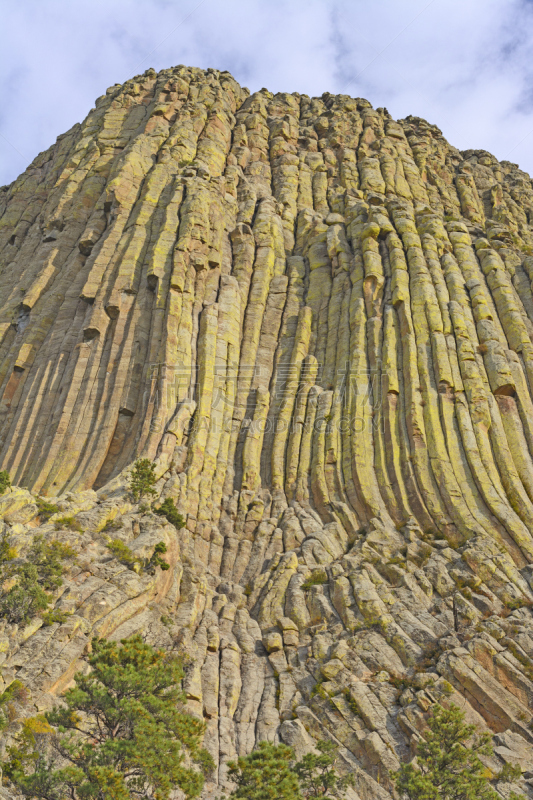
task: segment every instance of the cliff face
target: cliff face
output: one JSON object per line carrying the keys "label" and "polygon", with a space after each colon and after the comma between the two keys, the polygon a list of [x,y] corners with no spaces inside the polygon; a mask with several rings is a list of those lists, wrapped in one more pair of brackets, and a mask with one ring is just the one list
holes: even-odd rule
{"label": "cliff face", "polygon": [[[225,781],[227,759],[248,752],[261,739],[281,739],[304,751],[316,737],[333,736],[342,746],[343,768],[354,770],[359,797],[386,799],[391,788],[389,771],[409,756],[428,709],[434,701],[458,703],[477,724],[495,733],[496,756],[486,762],[495,775],[507,760],[523,767],[522,791],[531,792],[533,761],[533,374],[533,190],[529,175],[483,151],[458,152],[437,128],[415,117],[395,122],[386,111],[349,96],[248,93],[228,74],[180,67],[146,74],[108,90],[84,122],[64,135],[0,196],[0,464],[18,487],[0,497],[4,529],[23,555],[35,532],[71,542],[81,555],[57,595],[56,606],[73,614],[63,625],[5,625],[0,640],[3,682],[19,678],[32,692],[20,716],[44,707],[69,683],[92,634],[123,637],[141,629],[153,643],[175,643],[194,659],[186,683],[192,709],[209,721],[206,742],[218,766],[210,785]],[[138,456],[156,460],[160,500],[171,496],[188,522],[180,532],[153,515],[141,513],[127,495],[125,470]],[[110,528],[139,554],[165,539],[173,569],[154,576],[139,576],[112,558],[104,546]],[[35,495],[55,496],[61,511],[45,523]],[[65,530],[64,517],[74,516],[84,533]]]}

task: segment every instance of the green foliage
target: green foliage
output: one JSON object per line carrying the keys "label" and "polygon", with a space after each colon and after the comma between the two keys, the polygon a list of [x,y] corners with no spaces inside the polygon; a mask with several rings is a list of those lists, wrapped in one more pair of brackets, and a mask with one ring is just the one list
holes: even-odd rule
{"label": "green foliage", "polygon": [[354,715],[360,717],[361,715],[360,709],[355,699],[348,688],[343,689],[343,695],[350,709]]}
{"label": "green foliage", "polygon": [[108,519],[102,529],[102,532],[107,532],[111,530],[120,530],[123,526],[122,520],[118,517],[113,517],[115,518]]}
{"label": "green foliage", "polygon": [[171,566],[165,560],[161,558],[161,554],[167,553],[167,548],[165,542],[160,542],[155,545],[154,551],[151,558],[146,566],[147,571],[153,571],[157,565],[164,571],[168,570]]}
{"label": "green foliage", "polygon": [[56,541],[46,542],[42,535],[36,535],[25,561],[15,561],[15,551],[10,546],[8,539],[4,536],[0,543],[0,584],[8,583],[9,587],[0,598],[0,617],[6,618],[9,623],[26,624],[33,618],[48,608],[52,598],[48,593],[56,590],[62,583],[61,575],[64,571],[64,561],[75,558],[75,551],[69,546]]}
{"label": "green foliage", "polygon": [[324,677],[320,677],[319,679],[312,688],[310,694],[310,699],[317,695],[323,699],[327,699],[327,695],[322,685],[324,681]]}
{"label": "green foliage", "polygon": [[43,621],[43,626],[46,627],[56,623],[63,624],[71,616],[71,612],[66,612],[59,609],[52,609],[52,610],[45,612],[42,617]]}
{"label": "green foliage", "polygon": [[116,538],[109,541],[106,546],[115,558],[130,569],[134,570],[137,564],[138,568],[142,568],[142,560],[133,554],[132,550],[123,542],[119,539]]}
{"label": "green foliage", "polygon": [[479,758],[480,755],[490,755],[492,751],[489,733],[475,734],[476,729],[474,725],[464,725],[464,712],[452,704],[448,710],[436,704],[428,720],[429,730],[417,748],[417,765],[410,764],[402,764],[399,771],[393,774],[398,794],[411,800],[498,800],[499,796],[491,786],[486,775],[486,770]]}
{"label": "green foliage", "polygon": [[327,575],[321,572],[313,572],[311,576],[307,580],[302,583],[301,588],[304,591],[308,590],[312,587],[316,585],[322,585],[328,582]]}
{"label": "green foliage", "polygon": [[178,511],[175,505],[174,500],[167,497],[160,507],[156,509],[154,509],[156,514],[166,517],[167,521],[172,524],[178,529],[185,527],[185,519]]}
{"label": "green foliage", "polygon": [[18,714],[16,706],[25,706],[28,702],[30,698],[30,694],[28,690],[20,680],[16,679],[10,684],[0,696],[0,732],[6,728],[9,723],[17,718]]}
{"label": "green foliage", "polygon": [[295,765],[294,769],[299,781],[301,793],[304,798],[312,798],[316,800],[328,800],[332,798],[342,798],[349,786],[354,786],[354,779],[351,773],[341,776],[336,772],[335,767],[338,756],[338,747],[331,741],[318,741],[316,745],[319,753],[308,753]]}
{"label": "green foliage", "polygon": [[256,750],[244,757],[240,757],[236,762],[229,762],[229,775],[238,787],[231,793],[231,798],[247,800],[301,800],[302,796],[299,790],[298,777],[291,767],[294,756],[293,749],[283,744],[274,745],[266,742],[261,742]]}
{"label": "green foliage", "polygon": [[29,695],[28,691],[22,682],[16,679],[12,682],[0,696],[0,706],[4,706],[8,703],[16,700],[22,704],[27,702]]}
{"label": "green foliage", "polygon": [[340,776],[334,768],[338,757],[338,749],[332,742],[320,741],[315,745],[319,753],[309,753],[294,765],[294,751],[284,744],[274,745],[263,741],[256,750],[235,762],[229,762],[229,775],[238,785],[230,797],[251,800],[321,800],[331,800],[343,797],[348,786],[354,786],[353,775]]}
{"label": "green foliage", "polygon": [[515,598],[506,602],[505,605],[510,611],[517,610],[521,608],[532,608],[533,604],[529,599],[521,597],[523,598]]}
{"label": "green foliage", "polygon": [[55,540],[48,543],[42,535],[35,535],[32,545],[27,556],[27,561],[30,565],[35,566],[38,572],[38,579],[40,584],[47,591],[52,591],[62,585],[62,581],[61,576],[64,571],[64,566],[62,562],[66,560],[72,560],[76,558],[76,551],[70,546]]}
{"label": "green foliage", "polygon": [[7,489],[11,487],[11,482],[9,474],[6,470],[0,470],[0,495],[2,495]]}
{"label": "green foliage", "polygon": [[49,502],[42,498],[36,498],[35,501],[37,505],[38,509],[38,515],[40,518],[41,522],[47,522],[50,518],[52,516],[60,511],[60,507],[55,504]]}
{"label": "green foliage", "polygon": [[522,772],[520,766],[516,764],[505,763],[503,768],[500,771],[496,777],[496,780],[500,781],[511,782],[520,779]]}
{"label": "green foliage", "polygon": [[171,566],[160,556],[168,551],[165,542],[159,542],[155,545],[154,550],[150,559],[145,559],[135,555],[129,547],[119,539],[108,540],[106,547],[110,550],[114,557],[129,568],[139,573],[145,570],[152,574],[158,565],[163,571],[168,570]]}
{"label": "green foliage", "polygon": [[68,529],[74,531],[83,532],[83,528],[78,520],[73,516],[72,515],[68,516],[62,517],[55,521],[54,525],[56,530],[64,529]]}
{"label": "green foliage", "polygon": [[17,551],[12,545],[9,538],[5,532],[4,532],[0,538],[0,570],[2,571],[1,575],[3,576],[3,571],[6,564],[7,564],[17,557]]}
{"label": "green foliage", "polygon": [[155,464],[148,459],[138,459],[135,463],[130,475],[129,482],[129,487],[135,503],[147,496],[153,496],[157,494],[153,488],[156,482],[155,469]]}
{"label": "green foliage", "polygon": [[35,567],[31,565],[19,566],[18,581],[2,598],[0,602],[0,616],[6,619],[9,623],[26,624],[33,618],[48,608],[51,601],[50,596],[43,590],[38,581],[38,573]]}
{"label": "green foliage", "polygon": [[184,710],[186,698],[180,686],[184,673],[179,660],[149,646],[138,635],[118,643],[95,639],[92,643],[92,652],[88,660],[92,671],[87,675],[76,673],[74,686],[63,695],[63,704],[46,713],[39,732],[23,730],[15,744],[8,749],[8,759],[3,770],[23,796],[48,800],[132,800],[139,797],[148,800],[167,800],[175,789],[180,788],[188,799],[197,797],[203,788],[204,775],[213,765],[210,755],[200,747],[206,724]]}
{"label": "green foliage", "polygon": [[21,768],[25,762],[35,765],[38,761],[39,757],[36,748],[42,739],[51,733],[52,729],[43,715],[40,715],[24,719],[21,732],[19,737],[20,747],[14,749],[13,768]]}
{"label": "green foliage", "polygon": [[390,672],[389,675],[389,683],[395,687],[398,691],[402,692],[406,689],[412,687],[413,683],[413,679]]}

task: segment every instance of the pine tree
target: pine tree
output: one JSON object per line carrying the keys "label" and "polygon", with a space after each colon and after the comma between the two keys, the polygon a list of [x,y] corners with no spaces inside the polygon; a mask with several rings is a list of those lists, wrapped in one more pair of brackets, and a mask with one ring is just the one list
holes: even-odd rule
{"label": "pine tree", "polygon": [[36,535],[23,563],[16,559],[17,553],[4,533],[0,540],[0,583],[6,583],[10,588],[0,594],[0,617],[11,623],[26,624],[34,617],[46,610],[52,601],[52,595],[48,595],[63,584],[61,576],[65,570],[64,560],[75,559],[75,551],[69,546],[56,541],[47,542],[42,535]]}
{"label": "pine tree", "polygon": [[436,704],[428,720],[429,730],[417,747],[416,767],[413,763],[403,764],[393,776],[400,795],[411,800],[498,800],[499,796],[491,786],[479,756],[492,754],[489,733],[475,734],[476,726],[464,724],[464,713],[454,704],[448,710]]}
{"label": "pine tree", "polygon": [[237,784],[237,788],[231,793],[231,798],[247,800],[302,800],[297,776],[291,768],[291,763],[294,758],[293,749],[283,744],[274,745],[267,742],[261,742],[256,750],[244,757],[240,757],[237,762],[229,762],[229,777]]}
{"label": "pine tree", "polygon": [[177,508],[176,508],[174,500],[170,498],[166,498],[165,500],[159,508],[154,509],[156,514],[166,517],[167,521],[174,525],[179,530],[185,526],[185,518],[179,513]]}
{"label": "pine tree", "polygon": [[294,770],[298,778],[302,795],[307,800],[330,800],[330,798],[342,798],[348,786],[354,786],[354,779],[352,774],[340,776],[334,768],[338,757],[338,747],[331,741],[317,741],[316,746],[320,753],[308,753],[295,765]]}
{"label": "pine tree", "polygon": [[136,502],[141,500],[146,496],[155,496],[156,492],[153,488],[156,482],[155,468],[155,464],[148,459],[138,459],[135,463],[130,475],[129,482],[129,487],[133,497]]}
{"label": "pine tree", "polygon": [[174,789],[180,788],[188,799],[197,797],[202,790],[205,774],[212,766],[212,759],[201,746],[205,724],[184,710],[185,695],[179,686],[184,674],[179,660],[145,644],[139,636],[133,636],[120,644],[94,638],[88,661],[92,669],[88,675],[76,673],[74,686],[63,695],[64,703],[35,721],[40,733],[35,733],[35,727],[26,726],[17,744],[8,750],[9,759],[3,770],[23,796],[45,800],[131,800],[142,797],[146,800],[167,800]]}

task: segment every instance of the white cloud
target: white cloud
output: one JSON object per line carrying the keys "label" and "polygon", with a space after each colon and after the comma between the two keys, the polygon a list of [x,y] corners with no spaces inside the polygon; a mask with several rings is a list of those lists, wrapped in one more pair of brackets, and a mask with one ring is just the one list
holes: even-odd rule
{"label": "white cloud", "polygon": [[85,117],[95,100],[110,85],[121,82],[151,66],[157,69],[179,64],[229,69],[236,79],[253,90],[265,86],[274,91],[298,91],[317,96],[328,90],[366,97],[376,106],[386,106],[395,118],[416,114],[439,126],[450,142],[460,148],[484,148],[533,172],[533,0],[299,0],[127,0],[26,0],[18,4],[3,0],[0,67],[0,184],[13,180],[41,150],[48,148],[58,135]]}

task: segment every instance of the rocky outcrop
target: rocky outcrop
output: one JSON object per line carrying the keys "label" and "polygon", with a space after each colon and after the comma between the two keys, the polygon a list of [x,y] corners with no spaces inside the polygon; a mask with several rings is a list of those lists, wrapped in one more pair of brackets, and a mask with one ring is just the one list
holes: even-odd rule
{"label": "rocky outcrop", "polygon": [[[494,734],[495,756],[486,763],[494,777],[506,762],[521,765],[520,790],[533,796],[533,251],[533,186],[527,174],[483,151],[460,152],[446,142],[438,128],[412,116],[398,122],[360,98],[247,92],[227,73],[178,67],[112,87],[89,114],[0,194],[0,463],[18,487],[0,497],[2,524],[23,558],[35,532],[67,541],[80,553],[57,594],[56,607],[71,614],[65,623],[46,626],[38,619],[24,629],[0,622],[0,659],[4,685],[17,678],[31,693],[14,713],[7,735],[15,733],[23,716],[47,707],[69,682],[94,634],[120,638],[141,630],[149,642],[178,648],[191,658],[186,687],[192,711],[208,720],[206,744],[217,764],[206,794],[227,783],[227,761],[263,740],[284,740],[303,753],[317,737],[333,738],[341,747],[343,769],[353,771],[361,800],[385,800],[392,789],[389,772],[411,755],[431,704],[457,702],[470,719]],[[138,456],[156,460],[159,500],[171,497],[187,520],[181,531],[133,505],[127,493],[127,468]],[[105,545],[110,531],[141,555],[165,540],[172,570],[140,575],[115,560]],[[60,511],[45,522],[39,516],[38,496],[53,497]],[[497,789],[507,798],[512,786],[500,781]]]}

